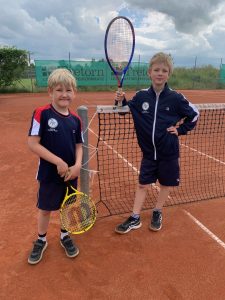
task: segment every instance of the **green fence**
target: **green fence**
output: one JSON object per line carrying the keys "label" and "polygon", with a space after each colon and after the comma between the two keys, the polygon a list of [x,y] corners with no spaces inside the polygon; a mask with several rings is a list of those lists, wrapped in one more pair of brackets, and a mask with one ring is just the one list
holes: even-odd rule
{"label": "green fence", "polygon": [[[118,84],[113,73],[105,61],[78,61],[56,60],[35,60],[36,83],[38,87],[46,87],[48,77],[53,70],[59,68],[66,68],[72,70],[75,77],[76,77],[78,86],[108,86]],[[134,86],[149,85],[149,78],[147,74],[148,63],[133,62],[129,68],[126,74],[124,81],[124,86]]]}
{"label": "green fence", "polygon": [[221,64],[219,78],[220,76],[220,81],[221,83],[225,83],[225,64]]}

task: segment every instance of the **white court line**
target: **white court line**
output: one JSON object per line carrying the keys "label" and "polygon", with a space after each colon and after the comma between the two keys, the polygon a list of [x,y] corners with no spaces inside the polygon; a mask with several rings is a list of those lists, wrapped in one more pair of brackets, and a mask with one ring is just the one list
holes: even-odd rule
{"label": "white court line", "polygon": [[[214,157],[198,150],[182,143],[180,143],[181,146],[187,148],[192,151],[195,152],[200,155],[205,156],[205,157],[215,161],[221,164],[225,165],[225,162]],[[135,172],[139,172],[136,168],[131,165],[123,156],[116,151],[104,141],[104,144],[112,150],[118,157],[123,159],[128,165],[132,167]],[[97,134],[94,132],[88,127],[89,130],[98,138],[99,138]],[[127,122],[129,122],[126,119],[124,120]],[[97,112],[96,110],[96,112],[95,115]]]}
{"label": "white court line", "polygon": [[198,149],[193,148],[181,143],[180,145],[189,149],[192,151],[197,152],[197,154],[199,154],[206,157],[207,158],[208,158],[220,163],[220,164],[224,164],[225,166],[225,162],[222,161],[214,157],[202,152],[197,150]]}
{"label": "white court line", "polygon": [[[127,163],[128,166],[134,171],[138,174],[140,173],[138,169],[135,167],[124,157],[105,141],[104,142],[102,138],[100,138],[106,146],[107,147],[111,150],[112,150],[114,154],[115,154],[126,163]],[[159,192],[160,190],[160,188],[154,183],[152,183],[151,186]],[[98,138],[100,137],[92,130],[93,129],[88,128],[90,132],[91,132]],[[172,199],[170,198],[172,197],[168,196],[169,199]]]}
{"label": "white court line", "polygon": [[[139,170],[135,167],[124,157],[119,153],[111,146],[105,141],[103,141],[107,148],[108,147],[111,151],[112,149],[113,153],[117,155],[117,157],[121,159],[130,167],[138,174],[139,174]],[[180,145],[186,148],[187,148],[192,151],[197,153],[198,154],[210,159],[219,163],[225,165],[225,162],[222,161],[216,158],[198,150],[194,148],[188,146],[184,144],[180,143]],[[160,189],[157,185],[153,183],[152,185],[153,189],[154,187],[158,192]],[[94,131],[89,128],[88,128],[98,139],[99,137]],[[169,196],[167,197],[171,200],[172,199],[171,196]],[[128,122],[127,119],[126,121]],[[100,139],[102,140],[101,137]]]}
{"label": "white court line", "polygon": [[225,249],[225,243],[221,240],[213,233],[206,227],[197,219],[194,216],[184,209],[183,208],[184,213],[190,217],[202,230],[206,233],[214,240],[222,247]]}
{"label": "white court line", "polygon": [[[124,157],[111,146],[105,141],[104,142],[102,138],[100,138],[106,146],[107,147],[111,150],[112,150],[114,154],[115,154],[126,163],[128,164],[128,166],[132,168],[135,172],[139,174],[139,172],[137,168],[135,167]],[[93,133],[98,139],[99,137],[93,130],[89,128],[89,131]]]}

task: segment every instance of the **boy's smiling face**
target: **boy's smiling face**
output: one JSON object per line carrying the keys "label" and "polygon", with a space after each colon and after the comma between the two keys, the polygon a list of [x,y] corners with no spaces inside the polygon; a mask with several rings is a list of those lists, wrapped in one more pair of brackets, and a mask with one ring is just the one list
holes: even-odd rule
{"label": "boy's smiling face", "polygon": [[155,91],[159,91],[162,90],[166,82],[168,81],[170,73],[170,69],[168,65],[164,63],[154,63],[151,67],[148,72],[148,74],[152,81],[153,88],[157,90]]}
{"label": "boy's smiling face", "polygon": [[56,86],[51,89],[49,89],[49,94],[52,99],[52,104],[55,109],[61,113],[68,113],[68,109],[70,105],[75,98],[75,90],[71,87],[73,86],[66,86],[62,84],[57,84]]}

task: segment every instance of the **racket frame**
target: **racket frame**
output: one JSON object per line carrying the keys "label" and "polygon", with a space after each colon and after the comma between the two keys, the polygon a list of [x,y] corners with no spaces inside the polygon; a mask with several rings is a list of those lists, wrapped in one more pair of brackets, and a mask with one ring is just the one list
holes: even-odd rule
{"label": "racket frame", "polygon": [[[91,200],[89,196],[84,193],[79,191],[72,186],[72,185],[67,183],[66,192],[66,193],[60,208],[60,215],[61,223],[63,226],[69,233],[74,234],[80,234],[85,232],[89,230],[94,224],[96,220],[97,216],[97,211],[95,206],[92,200]],[[64,225],[63,220],[61,216],[62,216],[62,212],[64,208],[64,206],[68,199],[73,196],[77,196],[75,195],[81,195],[88,197],[90,202],[92,203],[92,206],[94,209],[95,214],[93,222],[87,227],[86,226],[83,230],[77,231],[71,230]],[[69,193],[69,189],[70,189],[74,192],[70,193]]]}
{"label": "racket frame", "polygon": [[[133,26],[130,20],[127,18],[123,16],[118,16],[111,20],[107,27],[105,35],[104,44],[105,55],[107,62],[114,74],[117,80],[118,84],[118,90],[121,91],[122,91],[122,87],[125,76],[128,69],[132,60],[134,52],[135,46],[135,35]],[[133,41],[131,54],[129,59],[128,63],[124,69],[120,71],[115,70],[112,65],[108,56],[107,45],[107,43],[108,33],[112,24],[119,19],[124,19],[129,23],[132,33]],[[121,78],[118,77],[121,75]]]}

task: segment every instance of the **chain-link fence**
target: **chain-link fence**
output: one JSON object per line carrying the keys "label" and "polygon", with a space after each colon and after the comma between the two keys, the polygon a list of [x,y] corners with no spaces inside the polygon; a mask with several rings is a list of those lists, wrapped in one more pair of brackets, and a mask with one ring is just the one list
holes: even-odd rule
{"label": "chain-link fence", "polygon": [[[117,82],[114,75],[106,62],[103,58],[99,61],[93,59],[90,61],[52,60],[34,60],[34,64],[30,66],[25,70],[21,79],[14,82],[13,87],[7,87],[6,91],[20,91],[37,92],[46,91],[48,75],[55,69],[60,68],[66,68],[71,70],[76,78],[79,90],[96,90],[94,91],[115,89]],[[218,58],[216,59],[191,58],[182,59],[175,56],[174,61],[175,69],[169,81],[170,86],[175,89],[225,89],[225,65],[222,60]],[[139,62],[132,62],[127,72],[124,82],[124,88],[129,89],[137,90],[144,87],[148,87],[150,83],[148,75],[148,62],[142,62],[139,58]]]}

